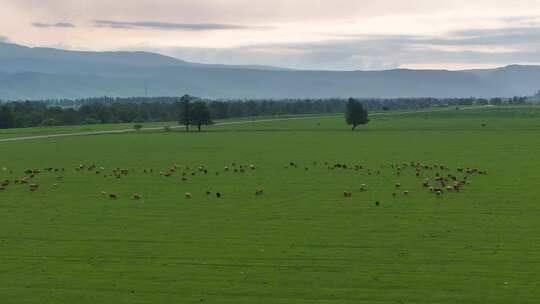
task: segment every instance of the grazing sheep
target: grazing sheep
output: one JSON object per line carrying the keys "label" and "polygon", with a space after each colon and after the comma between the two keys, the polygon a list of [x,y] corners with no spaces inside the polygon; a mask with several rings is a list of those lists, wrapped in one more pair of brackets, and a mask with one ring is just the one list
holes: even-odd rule
{"label": "grazing sheep", "polygon": [[400,188],[401,186],[401,184],[400,183],[396,183],[395,186],[395,188]]}
{"label": "grazing sheep", "polygon": [[118,199],[118,195],[114,193],[110,193],[112,194],[109,194],[109,198],[114,200]]}
{"label": "grazing sheep", "polygon": [[140,200],[141,197],[139,193],[134,193],[132,196],[133,199],[136,200]]}
{"label": "grazing sheep", "polygon": [[185,198],[186,199],[192,199],[192,194],[188,192],[187,192],[184,194]]}
{"label": "grazing sheep", "polygon": [[103,196],[106,196],[107,194],[107,192],[103,191],[102,191],[99,193]]}
{"label": "grazing sheep", "polygon": [[345,198],[350,198],[352,197],[352,193],[349,191],[344,191],[343,193]]}
{"label": "grazing sheep", "polygon": [[262,188],[257,188],[255,194],[258,196],[263,195],[264,191]]}

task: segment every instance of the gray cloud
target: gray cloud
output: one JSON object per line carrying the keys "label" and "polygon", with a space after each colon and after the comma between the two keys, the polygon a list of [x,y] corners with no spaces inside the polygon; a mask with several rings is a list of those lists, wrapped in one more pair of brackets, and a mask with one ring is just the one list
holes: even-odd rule
{"label": "gray cloud", "polygon": [[425,46],[502,46],[521,45],[525,44],[530,45],[540,43],[540,26],[534,27],[517,27],[489,29],[470,29],[451,32],[439,37],[414,35],[336,35],[334,37],[365,41],[367,43],[375,43],[384,42],[393,44]]}
{"label": "gray cloud", "polygon": [[32,23],[33,28],[34,27],[41,28],[72,28],[76,27],[74,24],[67,22],[49,23],[36,22]]}
{"label": "gray cloud", "polygon": [[119,29],[139,29],[143,28],[150,29],[173,30],[203,31],[208,30],[230,30],[253,29],[254,27],[245,26],[239,25],[228,24],[210,23],[174,23],[150,21],[140,21],[130,22],[106,20],[94,20],[94,24],[98,27],[105,27]]}
{"label": "gray cloud", "polygon": [[[268,44],[256,44],[233,48],[220,49],[206,48],[178,48],[165,51],[169,55],[197,62],[239,64],[252,63],[301,69],[348,70],[360,69],[365,70],[375,70],[397,68],[404,65],[419,64],[476,64],[503,65],[535,62],[540,63],[540,42],[533,41],[540,41],[540,28],[515,28],[511,29],[470,30],[451,33],[443,38],[409,35],[387,35],[347,36],[347,39],[330,39],[326,41],[306,43]],[[496,52],[488,51],[466,50],[471,45],[486,46],[489,51],[491,46],[514,46],[511,51],[500,51]],[[465,50],[461,51],[447,50],[443,46],[463,46]]]}

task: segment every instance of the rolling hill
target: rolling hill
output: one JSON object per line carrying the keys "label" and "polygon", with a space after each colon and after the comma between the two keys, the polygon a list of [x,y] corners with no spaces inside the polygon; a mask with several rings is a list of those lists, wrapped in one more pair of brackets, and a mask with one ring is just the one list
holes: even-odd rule
{"label": "rolling hill", "polygon": [[146,52],[94,52],[74,51],[46,48],[33,48],[7,43],[0,43],[0,100],[79,98],[98,96],[176,96],[186,94],[211,98],[293,98],[366,97],[388,98],[397,97],[483,97],[531,95],[540,89],[540,66],[514,66],[488,70],[449,71],[441,70],[416,70],[400,69],[381,71],[318,71],[290,70],[261,66],[234,66],[191,63],[174,58]]}

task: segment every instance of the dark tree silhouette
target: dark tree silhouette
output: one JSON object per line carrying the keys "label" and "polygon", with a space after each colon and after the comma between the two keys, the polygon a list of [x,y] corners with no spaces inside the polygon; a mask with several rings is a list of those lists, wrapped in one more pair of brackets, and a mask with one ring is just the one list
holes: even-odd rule
{"label": "dark tree silhouette", "polygon": [[363,106],[360,102],[350,97],[346,105],[346,111],[345,115],[346,117],[346,121],[348,125],[352,125],[353,132],[357,127],[357,126],[367,124],[369,121],[368,116],[368,112]]}
{"label": "dark tree silhouette", "polygon": [[201,131],[201,126],[204,125],[209,125],[213,124],[210,113],[210,109],[206,103],[201,101],[198,101],[194,103],[193,102],[191,110],[192,118],[192,123],[197,125],[198,129],[198,131]]}
{"label": "dark tree silhouette", "polygon": [[191,123],[192,123],[193,118],[192,117],[192,104],[191,102],[193,98],[192,97],[188,95],[184,95],[180,100],[179,105],[179,121],[178,119],[179,124],[183,124],[186,128],[186,132],[189,132],[189,128]]}

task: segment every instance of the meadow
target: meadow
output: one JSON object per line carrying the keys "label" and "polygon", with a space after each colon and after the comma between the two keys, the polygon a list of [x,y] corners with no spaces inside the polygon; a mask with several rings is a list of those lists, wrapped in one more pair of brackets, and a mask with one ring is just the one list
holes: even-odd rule
{"label": "meadow", "polygon": [[[352,133],[340,117],[211,126],[203,132],[147,132],[0,143],[0,181],[20,179],[28,168],[42,170],[30,181],[39,185],[37,192],[30,192],[27,185],[11,184],[0,195],[0,298],[2,303],[537,303],[540,293],[540,158],[540,109],[517,107],[442,111],[437,113],[373,116],[369,124]],[[460,191],[437,196],[421,185],[427,177],[434,179],[436,173],[464,176],[456,170],[460,168],[482,168],[488,175],[471,174],[469,184]],[[418,177],[410,163],[448,166],[450,171],[436,169],[422,170]],[[113,168],[130,170],[124,177],[110,176]],[[169,177],[163,175],[176,163],[178,170]],[[115,193],[119,198],[111,199],[100,192]],[[392,165],[404,166],[399,176]],[[348,169],[334,168],[336,163],[348,165]],[[140,193],[140,200],[133,200],[132,193]],[[264,189],[264,195],[255,195],[256,189]],[[344,191],[353,195],[345,199]],[[207,174],[197,169],[202,165]],[[363,183],[367,191],[359,191]]]}

